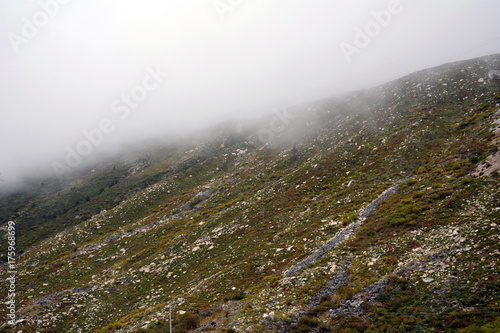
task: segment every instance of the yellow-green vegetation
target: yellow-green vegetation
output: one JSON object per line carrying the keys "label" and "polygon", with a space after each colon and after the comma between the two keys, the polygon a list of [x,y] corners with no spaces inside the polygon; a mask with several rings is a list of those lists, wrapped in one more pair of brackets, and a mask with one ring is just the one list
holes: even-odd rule
{"label": "yellow-green vegetation", "polygon": [[[28,321],[20,328],[0,327],[6,332],[169,332],[168,312],[171,304],[174,332],[201,331],[234,332],[261,332],[282,330],[293,332],[483,332],[498,331],[500,309],[499,260],[500,183],[498,172],[488,176],[472,176],[478,165],[499,149],[489,126],[497,119],[499,86],[477,82],[484,70],[482,59],[423,72],[368,90],[294,107],[296,116],[269,146],[259,142],[257,133],[266,123],[220,127],[202,135],[203,140],[182,141],[127,153],[135,158],[111,160],[75,175],[61,183],[55,180],[31,181],[29,190],[5,194],[0,199],[0,226],[11,220],[16,221],[19,247],[17,286],[18,314]],[[360,219],[360,210],[397,182],[406,179],[344,242],[293,276],[283,277],[283,272],[310,255],[339,232]],[[308,303],[342,270],[344,260],[352,262],[346,280],[312,306]],[[353,315],[347,310],[351,300],[363,300],[362,311]],[[1,260],[7,261],[5,243],[1,243]],[[5,302],[8,291],[1,285],[0,300]],[[344,315],[330,315],[334,309],[344,309]],[[370,286],[382,286],[367,297]],[[0,308],[0,318],[6,318],[6,308]],[[500,64],[500,56],[490,60]]]}

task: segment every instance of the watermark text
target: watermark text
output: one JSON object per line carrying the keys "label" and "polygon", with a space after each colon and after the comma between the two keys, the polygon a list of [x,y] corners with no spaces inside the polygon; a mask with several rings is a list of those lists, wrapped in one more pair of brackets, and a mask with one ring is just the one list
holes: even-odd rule
{"label": "watermark text", "polygon": [[[59,179],[65,174],[80,166],[83,161],[84,157],[88,156],[93,153],[94,148],[100,145],[104,142],[105,135],[108,135],[114,132],[116,128],[116,121],[108,117],[99,120],[97,127],[89,130],[85,128],[82,132],[84,139],[80,140],[74,147],[70,146],[66,146],[66,156],[64,162],[57,161],[53,161],[51,165],[54,172]],[[112,113],[116,114],[120,120],[126,119],[131,113],[131,111],[137,108],[148,97],[149,93],[158,88],[168,75],[168,73],[161,70],[160,66],[153,68],[149,65],[146,69],[147,74],[143,78],[141,84],[136,85],[127,93],[123,93],[120,97],[113,101],[110,108]]]}
{"label": "watermark text", "polygon": [[14,326],[16,322],[16,273],[17,275],[16,266],[16,223],[13,221],[9,221],[7,225],[7,239],[8,243],[7,254],[7,276],[6,280],[8,292],[7,297],[7,314],[8,324]]}
{"label": "watermark text", "polygon": [[356,27],[354,29],[354,37],[352,43],[345,42],[341,42],[339,46],[347,62],[351,64],[354,55],[359,55],[364,49],[370,45],[372,41],[380,35],[384,29],[390,25],[394,16],[399,14],[404,10],[400,0],[390,0],[386,8],[379,11],[371,11],[371,20],[365,24],[364,28]]}
{"label": "watermark text", "polygon": [[285,106],[282,111],[275,109],[273,113],[274,115],[269,122],[269,126],[262,129],[258,131],[258,137],[261,143],[267,144],[272,143],[275,139],[276,135],[286,130],[287,127],[290,123],[290,121],[296,118],[296,115],[291,114]]}
{"label": "watermark text", "polygon": [[53,18],[60,12],[60,6],[68,4],[71,0],[40,0],[38,3],[40,9],[32,15],[31,19],[24,17],[21,19],[22,23],[20,34],[14,33],[9,33],[8,36],[9,41],[15,53],[19,53],[21,45],[26,45],[31,40],[37,36],[40,30],[47,26],[52,18]]}
{"label": "watermark text", "polygon": [[226,19],[226,15],[231,13],[238,7],[243,3],[243,0],[217,0],[213,2],[213,5],[221,21],[223,21]]}

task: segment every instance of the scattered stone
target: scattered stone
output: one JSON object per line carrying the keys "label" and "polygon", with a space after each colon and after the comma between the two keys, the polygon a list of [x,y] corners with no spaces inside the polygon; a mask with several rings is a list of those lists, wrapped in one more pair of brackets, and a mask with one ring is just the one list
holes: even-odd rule
{"label": "scattered stone", "polygon": [[394,184],[393,186],[386,190],[367,206],[360,210],[358,215],[358,219],[336,234],[333,238],[328,241],[319,249],[314,253],[299,263],[291,267],[283,273],[283,276],[291,276],[313,263],[351,236],[360,225],[365,221],[368,216],[374,212],[381,202],[388,198],[391,195],[395,193],[400,184],[409,179],[404,179]]}
{"label": "scattered stone", "polygon": [[378,303],[377,298],[380,293],[385,290],[389,282],[389,278],[385,278],[361,290],[362,291],[355,295],[351,299],[347,300],[343,300],[338,308],[329,311],[329,316],[334,317],[340,315],[347,317],[359,316],[363,316],[368,309],[369,305],[373,305]]}
{"label": "scattered stone", "polygon": [[329,280],[325,286],[321,288],[319,292],[314,296],[311,299],[308,304],[308,308],[313,308],[320,305],[322,298],[327,295],[331,296],[335,295],[339,287],[343,286],[348,284],[350,279],[350,273],[351,261],[347,259],[342,265],[342,269],[338,272]]}

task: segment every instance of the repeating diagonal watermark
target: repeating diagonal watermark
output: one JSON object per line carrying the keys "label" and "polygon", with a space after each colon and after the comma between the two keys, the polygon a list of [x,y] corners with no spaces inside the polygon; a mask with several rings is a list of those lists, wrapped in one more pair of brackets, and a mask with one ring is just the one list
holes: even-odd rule
{"label": "repeating diagonal watermark", "polygon": [[20,34],[12,32],[8,34],[9,41],[15,53],[19,53],[21,45],[25,45],[29,43],[29,41],[36,37],[40,31],[42,29],[48,25],[51,19],[55,17],[59,12],[62,5],[68,4],[72,0],[42,0],[38,2],[40,9],[32,15],[31,19],[24,17],[21,19],[22,23],[20,30]]}
{"label": "repeating diagonal watermark", "polygon": [[357,25],[354,29],[354,36],[352,42],[341,42],[339,46],[347,62],[351,64],[354,55],[358,55],[371,44],[373,40],[380,36],[383,30],[387,28],[391,24],[393,17],[402,13],[403,7],[400,0],[390,0],[388,3],[386,8],[378,11],[372,11],[370,14],[372,20],[366,23],[362,29]]}
{"label": "repeating diagonal watermark", "polygon": [[8,292],[6,306],[7,304],[7,317],[9,325],[15,326],[16,322],[16,273],[17,275],[16,266],[16,223],[13,221],[9,221],[7,224],[7,240],[8,244],[7,253],[7,273],[8,277],[6,279]]}
{"label": "repeating diagonal watermark", "polygon": [[[74,147],[66,146],[66,156],[64,162],[54,161],[51,163],[52,169],[60,181],[65,174],[80,166],[86,156],[91,155],[95,147],[99,146],[104,142],[105,136],[114,132],[116,128],[116,122],[109,117],[105,117],[98,122],[98,126],[90,130],[84,129],[82,132],[84,139],[80,140]],[[149,93],[158,88],[168,75],[168,72],[163,72],[158,64],[154,70],[150,65],[146,69],[147,74],[143,78],[141,83],[135,86],[127,93],[122,93],[121,96],[113,101],[110,107],[110,111],[116,114],[121,122],[131,114],[131,111],[135,109],[148,97]]]}
{"label": "repeating diagonal watermark", "polygon": [[213,4],[214,8],[221,21],[225,21],[227,15],[231,13],[243,3],[243,0],[217,0],[213,2]]}
{"label": "repeating diagonal watermark", "polygon": [[285,107],[281,110],[275,109],[273,113],[274,115],[271,119],[268,126],[264,128],[259,130],[258,135],[260,142],[264,144],[268,144],[272,143],[275,139],[276,135],[286,130],[287,126],[290,126],[290,121],[296,118],[296,115],[294,115],[289,112],[287,107]]}

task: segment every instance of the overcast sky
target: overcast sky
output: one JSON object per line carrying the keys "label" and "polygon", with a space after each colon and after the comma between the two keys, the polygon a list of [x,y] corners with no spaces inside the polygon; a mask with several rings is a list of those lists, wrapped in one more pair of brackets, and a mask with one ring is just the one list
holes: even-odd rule
{"label": "overcast sky", "polygon": [[[320,0],[45,0],[0,0],[0,188],[18,179],[23,172],[54,168],[54,160],[64,167],[78,166],[78,158],[67,161],[68,149],[91,155],[92,150],[126,140],[137,140],[152,135],[177,133],[232,119],[253,118],[269,113],[275,108],[329,96],[336,93],[378,85],[418,70],[454,61],[500,52],[500,1],[496,0],[400,0],[370,1]],[[92,141],[91,146],[80,143]]]}

